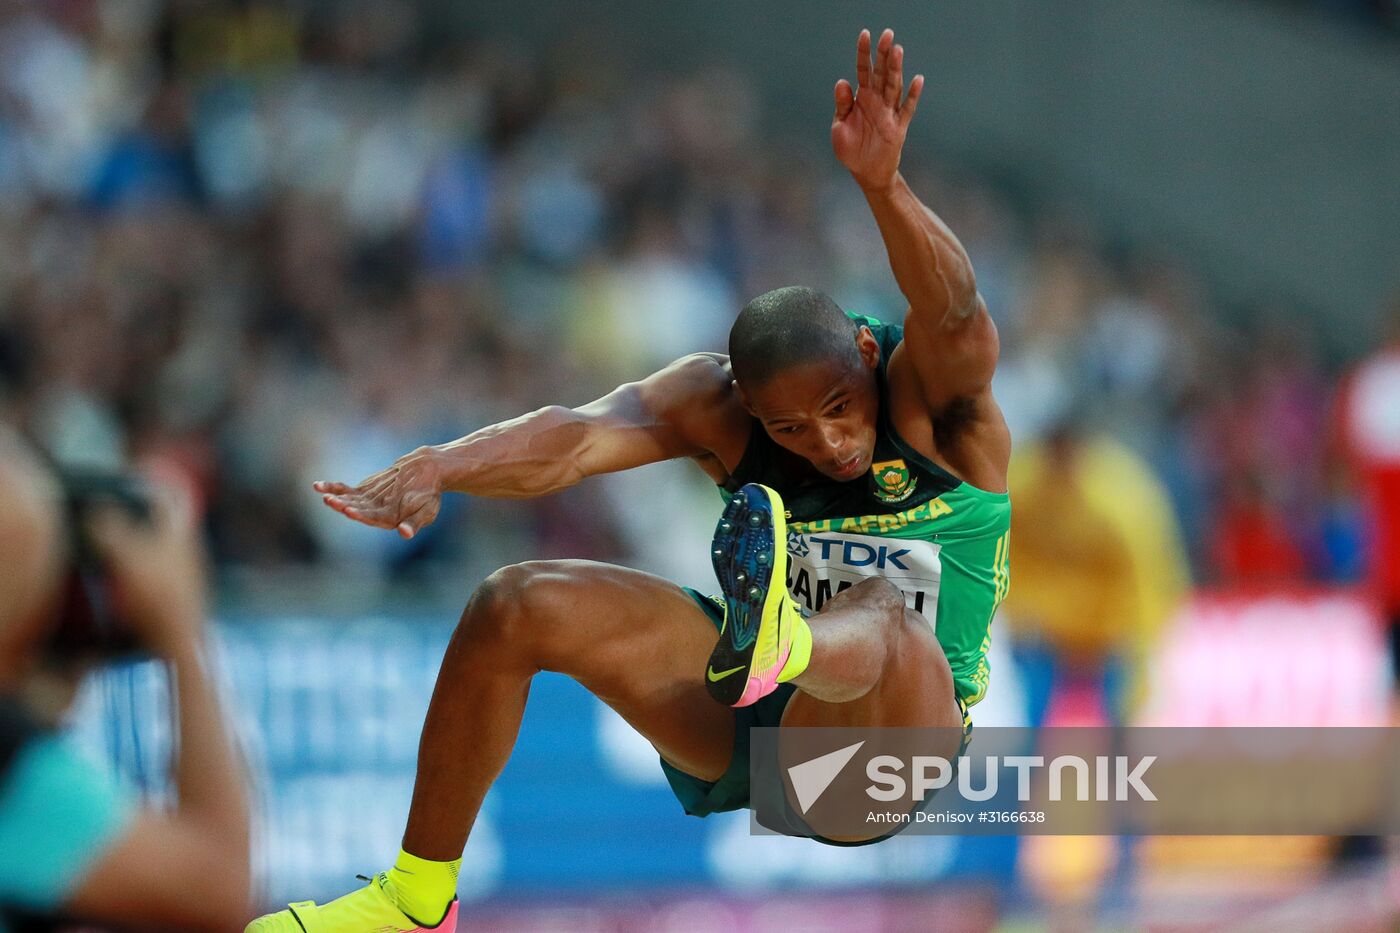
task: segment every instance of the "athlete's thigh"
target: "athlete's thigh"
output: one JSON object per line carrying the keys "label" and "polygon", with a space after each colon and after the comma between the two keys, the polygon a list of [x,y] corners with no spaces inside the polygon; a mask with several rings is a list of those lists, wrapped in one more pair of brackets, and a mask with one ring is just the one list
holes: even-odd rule
{"label": "athlete's thigh", "polygon": [[569,674],[612,708],[649,741],[670,764],[705,780],[716,780],[729,766],[734,740],[734,711],[715,702],[706,691],[701,674],[718,635],[714,624],[681,587],[661,578],[631,569],[589,561],[555,561],[534,565],[533,581],[568,631],[541,660],[544,668]]}
{"label": "athlete's thigh", "polygon": [[[930,626],[920,614],[907,610],[897,643],[890,650],[880,679],[870,691],[858,699],[842,703],[825,702],[799,691],[789,699],[782,718],[782,726],[871,727],[933,727],[962,729],[962,715],[955,698],[953,677],[947,659]],[[814,626],[820,624],[819,615],[813,619]]]}

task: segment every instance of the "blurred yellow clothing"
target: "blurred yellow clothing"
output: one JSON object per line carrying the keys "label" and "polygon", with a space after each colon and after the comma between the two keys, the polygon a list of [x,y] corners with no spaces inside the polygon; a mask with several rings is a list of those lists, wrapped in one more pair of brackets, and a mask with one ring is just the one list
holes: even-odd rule
{"label": "blurred yellow clothing", "polygon": [[1090,437],[1060,445],[1041,443],[1030,446],[1013,459],[1009,480],[1015,508],[1012,538],[1017,578],[1003,609],[1015,635],[1040,640],[1070,663],[1096,664],[1109,655],[1141,659],[1189,586],[1189,573],[1179,530],[1165,490],[1144,461],[1124,446],[1108,438]]}

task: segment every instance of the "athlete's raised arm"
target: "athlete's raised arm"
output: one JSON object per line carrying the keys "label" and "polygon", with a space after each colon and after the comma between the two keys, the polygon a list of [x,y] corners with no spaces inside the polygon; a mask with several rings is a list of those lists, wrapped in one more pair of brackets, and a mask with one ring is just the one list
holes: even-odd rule
{"label": "athlete's raised arm", "polygon": [[533,498],[565,489],[592,475],[615,472],[663,460],[708,456],[710,438],[735,437],[734,428],[746,426],[745,415],[730,393],[730,376],[723,356],[698,354],[681,359],[639,382],[625,384],[600,399],[574,409],[552,405],[509,421],[491,425],[445,445],[420,447],[356,485],[325,481],[313,484],[327,505],[361,524],[394,529],[409,538],[435,519],[443,491],[499,498]]}
{"label": "athlete's raised arm", "polygon": [[989,385],[998,352],[997,334],[977,289],[972,266],[960,242],[942,221],[914,195],[899,171],[901,151],[924,86],[924,76],[916,75],[904,94],[903,47],[895,43],[892,29],[881,34],[871,63],[871,33],[863,29],[857,43],[857,88],[843,78],[835,86],[835,111],[831,131],[834,153],[859,184],[879,226],[898,285],[911,305],[905,324],[905,340],[931,404],[975,393]]}

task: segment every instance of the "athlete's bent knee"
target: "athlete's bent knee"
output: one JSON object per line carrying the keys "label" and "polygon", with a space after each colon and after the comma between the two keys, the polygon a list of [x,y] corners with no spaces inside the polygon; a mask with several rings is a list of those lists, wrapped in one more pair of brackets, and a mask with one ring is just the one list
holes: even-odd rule
{"label": "athlete's bent knee", "polygon": [[458,626],[458,634],[479,645],[487,643],[523,647],[538,637],[542,630],[548,628],[559,602],[552,590],[563,584],[563,578],[551,561],[529,561],[500,568],[485,579],[472,596]]}
{"label": "athlete's bent knee", "polygon": [[905,605],[905,598],[902,590],[893,582],[883,577],[872,577],[863,583],[872,594],[872,598],[877,598],[888,604],[901,607]]}
{"label": "athlete's bent knee", "polygon": [[458,624],[458,633],[480,647],[495,646],[529,656],[529,660],[536,661],[545,656],[559,636],[567,635],[571,604],[578,592],[571,574],[571,563],[566,560],[528,560],[503,567],[482,581]]}
{"label": "athlete's bent knee", "polygon": [[892,582],[882,577],[871,577],[860,581],[842,594],[845,599],[882,607],[892,611],[905,605],[905,599],[901,590]]}

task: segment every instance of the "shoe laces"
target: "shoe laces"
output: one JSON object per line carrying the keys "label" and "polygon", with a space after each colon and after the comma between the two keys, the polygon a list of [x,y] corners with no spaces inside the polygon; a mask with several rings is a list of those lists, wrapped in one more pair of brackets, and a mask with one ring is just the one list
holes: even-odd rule
{"label": "shoe laces", "polygon": [[381,872],[372,877],[361,874],[355,875],[356,879],[370,884],[376,884],[381,890],[385,889],[387,881],[387,872]]}

